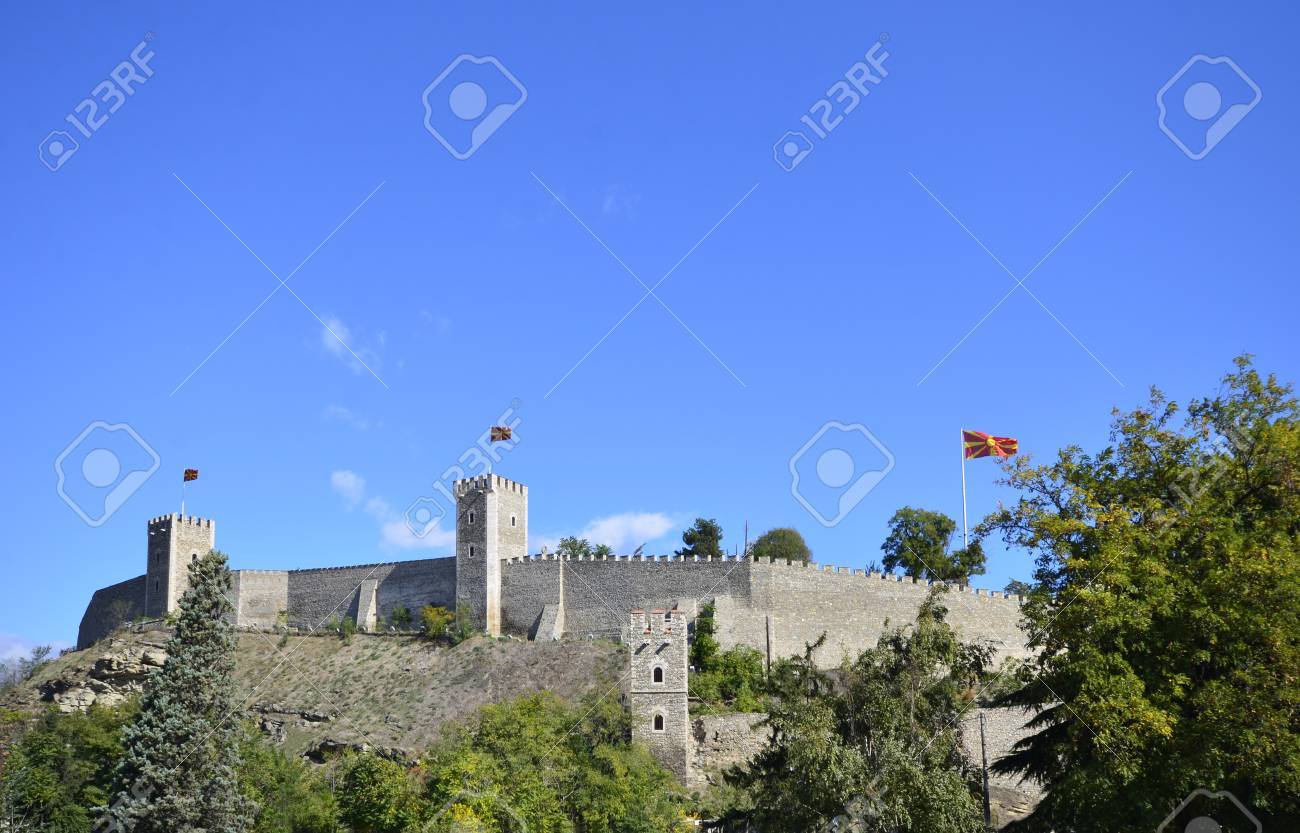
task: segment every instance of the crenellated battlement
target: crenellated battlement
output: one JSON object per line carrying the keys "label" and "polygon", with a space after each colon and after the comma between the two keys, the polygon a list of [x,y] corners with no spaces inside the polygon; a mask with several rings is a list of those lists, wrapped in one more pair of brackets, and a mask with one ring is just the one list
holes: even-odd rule
{"label": "crenellated battlement", "polygon": [[631,625],[630,638],[634,640],[640,637],[670,637],[674,634],[681,636],[686,633],[687,624],[684,612],[675,608],[671,610],[656,609],[648,611],[639,609],[630,610],[630,621]]}
{"label": "crenellated battlement", "polygon": [[453,485],[453,492],[458,497],[477,491],[485,490],[490,491],[504,491],[526,496],[528,491],[528,486],[498,475],[490,473],[456,481]]}
{"label": "crenellated battlement", "polygon": [[149,519],[148,525],[151,530],[156,527],[168,526],[172,524],[184,525],[207,529],[211,529],[215,522],[211,519],[207,519],[196,516],[184,516],[176,513],[165,515]]}
{"label": "crenellated battlement", "polygon": [[1019,605],[1025,597],[1000,591],[974,587],[950,581],[929,580],[862,569],[765,557],[753,558],[724,555],[720,558],[675,555],[620,555],[606,556],[590,555],[573,557],[556,553],[539,553],[523,557],[505,559],[502,564],[515,565],[564,561],[582,562],[601,561],[648,564],[692,564],[725,563],[734,566],[741,562],[778,568],[830,575],[849,580],[864,580],[889,584],[915,585],[919,587],[947,585],[951,592],[971,595],[984,598],[1007,600]]}

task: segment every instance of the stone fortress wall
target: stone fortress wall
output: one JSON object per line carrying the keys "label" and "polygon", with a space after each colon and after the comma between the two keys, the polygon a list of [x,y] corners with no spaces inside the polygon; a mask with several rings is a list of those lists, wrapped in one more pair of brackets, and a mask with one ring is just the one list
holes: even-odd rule
{"label": "stone fortress wall", "polygon": [[[513,632],[533,639],[596,638],[627,642],[631,651],[631,686],[624,695],[634,717],[634,733],[688,784],[701,778],[698,743],[743,735],[749,726],[690,724],[684,680],[687,630],[703,604],[714,603],[717,637],[722,646],[749,645],[769,662],[800,653],[825,632],[827,640],[814,659],[828,667],[875,645],[884,630],[912,622],[931,584],[863,570],[765,559],[634,556],[571,558],[527,553],[527,487],[493,473],[456,482],[455,556],[319,569],[232,571],[233,622],[239,627],[265,629],[286,625],[310,631],[347,616],[365,630],[377,630],[399,606],[414,612],[426,604],[467,610],[475,627],[493,636]],[[214,521],[173,515],[150,520],[145,574],[95,592],[82,619],[77,647],[86,648],[123,622],[141,616],[160,616],[177,608],[189,562],[216,544]],[[1003,593],[950,586],[941,601],[949,610],[947,619],[964,640],[990,643],[1002,657],[1026,655],[1025,637],[1020,628],[1020,599]],[[1019,735],[1023,716],[999,715],[990,736],[990,758],[1004,753]],[[666,676],[661,684],[653,678],[658,665]]]}
{"label": "stone fortress wall", "polygon": [[[828,638],[817,659],[828,666],[873,645],[885,628],[910,622],[929,589],[927,583],[858,569],[729,557],[714,560],[673,556],[622,556],[568,560],[550,554],[527,554],[527,487],[496,474],[457,482],[456,556],[321,569],[233,571],[232,594],[236,625],[253,628],[288,626],[314,630],[334,618],[351,617],[360,627],[374,631],[400,606],[414,612],[424,605],[467,606],[477,626],[493,634],[511,632],[546,639],[568,636],[623,639],[629,610],[688,609],[714,601],[719,638],[723,646],[750,644],[770,660],[800,653],[824,632]],[[153,609],[158,598],[168,598],[167,610],[175,609],[184,571],[199,546],[215,546],[215,523],[203,519],[166,516],[148,522],[147,574],[95,592],[83,618],[78,645],[85,648],[125,619],[162,613]],[[1022,655],[1025,651],[1017,598],[1000,593],[953,586],[944,597],[949,622],[967,639],[988,640],[1003,654]],[[153,581],[166,582],[171,592],[149,593]]]}

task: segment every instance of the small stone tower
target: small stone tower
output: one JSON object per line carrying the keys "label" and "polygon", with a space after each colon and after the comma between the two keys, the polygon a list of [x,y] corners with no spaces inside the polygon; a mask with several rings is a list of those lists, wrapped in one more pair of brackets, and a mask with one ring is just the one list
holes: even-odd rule
{"label": "small stone tower", "polygon": [[456,507],[456,605],[467,605],[474,626],[493,636],[501,635],[500,591],[501,587],[501,561],[512,558],[521,558],[527,555],[528,490],[526,486],[495,474],[488,474],[455,482]]}
{"label": "small stone tower", "polygon": [[180,599],[188,587],[188,564],[215,548],[215,521],[208,519],[173,514],[152,519],[148,523],[147,562],[145,601],[145,616],[160,617],[176,609]]}
{"label": "small stone tower", "polygon": [[628,704],[631,715],[633,740],[644,743],[660,763],[674,772],[683,783],[690,777],[689,747],[687,621],[683,610],[631,611],[627,641],[630,653]]}

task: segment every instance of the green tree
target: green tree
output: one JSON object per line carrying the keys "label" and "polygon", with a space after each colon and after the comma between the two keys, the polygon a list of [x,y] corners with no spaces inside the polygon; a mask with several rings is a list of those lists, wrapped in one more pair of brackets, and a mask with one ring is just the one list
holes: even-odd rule
{"label": "green tree", "polygon": [[599,544],[593,548],[592,553],[594,557],[607,559],[614,556],[614,551],[608,544]]}
{"label": "green tree", "polygon": [[419,790],[419,786],[405,767],[371,753],[351,753],[342,763],[337,797],[341,819],[356,833],[408,833],[425,812]]}
{"label": "green tree", "polygon": [[107,803],[114,767],[121,753],[121,730],[134,711],[134,704],[129,703],[111,708],[93,705],[85,712],[62,713],[52,707],[30,725],[9,751],[0,770],[0,829],[17,833],[81,833],[90,830],[95,817],[92,809]]}
{"label": "green tree", "polygon": [[559,556],[574,560],[591,557],[592,547],[588,539],[569,536],[561,539],[556,551]]}
{"label": "green tree", "polygon": [[737,824],[747,822],[768,833],[843,830],[851,829],[876,833],[975,833],[983,828],[982,810],[975,787],[975,774],[960,745],[957,725],[969,701],[971,684],[981,678],[991,655],[989,648],[960,642],[945,621],[946,611],[940,600],[947,588],[935,587],[924,602],[913,625],[884,632],[876,646],[831,674],[818,668],[811,658],[826,637],[809,646],[805,656],[777,662],[769,676],[771,703],[765,724],[771,733],[768,744],[746,768],[730,770],[726,779],[745,793],[751,808],[733,811],[727,821]]}
{"label": "green tree", "polygon": [[715,519],[697,518],[691,527],[684,531],[682,536],[684,547],[676,551],[675,555],[690,557],[692,556],[722,558],[723,552],[721,547],[722,529]]}
{"label": "green tree", "polygon": [[793,528],[773,528],[757,538],[751,547],[749,555],[753,558],[770,558],[777,561],[807,562],[811,560],[811,552],[801,534]]}
{"label": "green tree", "polygon": [[994,767],[1041,780],[1047,795],[1030,816],[1014,826],[1017,831],[1151,831],[1192,789],[1228,790],[1255,812],[1266,830],[1300,829],[1300,533],[1300,421],[1290,387],[1261,376],[1243,356],[1214,397],[1193,401],[1181,419],[1179,407],[1153,389],[1148,405],[1114,417],[1111,444],[1093,455],[1071,446],[1043,466],[1019,457],[1006,467],[1006,483],[1022,493],[1017,503],[987,518],[981,528],[1035,554],[1037,587],[1023,609],[1035,655],[1028,681],[1001,697],[1002,703],[1031,709],[1033,734]]}
{"label": "green tree", "polygon": [[689,649],[689,659],[692,671],[689,677],[690,694],[702,702],[702,706],[695,711],[759,711],[763,709],[764,672],[762,655],[751,647],[738,645],[723,652],[716,638],[715,606],[711,602],[703,606],[695,621],[694,634]]}
{"label": "green tree", "polygon": [[322,775],[300,759],[288,756],[270,744],[254,730],[247,730],[242,745],[240,778],[242,792],[258,806],[251,833],[335,833],[338,827],[338,810],[333,793]]}
{"label": "green tree", "polygon": [[138,714],[123,734],[124,753],[114,773],[112,801],[106,812],[112,822],[135,833],[169,833],[186,830],[238,833],[248,830],[255,807],[239,792],[240,732],[237,715],[241,706],[234,694],[235,637],[228,617],[232,610],[228,597],[230,577],[225,556],[214,550],[189,564],[189,590],[182,596],[174,632],[167,644],[168,658],[163,668],[150,677]]}
{"label": "green tree", "polygon": [[1013,595],[1028,596],[1032,590],[1032,585],[1024,581],[1012,579],[1004,586],[1004,594]]}
{"label": "green tree", "polygon": [[654,833],[675,830],[684,818],[686,797],[671,773],[659,765],[644,748],[627,743],[631,724],[622,706],[608,698],[596,698],[571,706],[545,691],[481,709],[473,720],[448,732],[426,759],[428,806],[437,819],[429,829],[436,832],[455,830],[519,831],[521,822],[530,833]]}
{"label": "green tree", "polygon": [[950,546],[956,530],[956,522],[943,513],[910,507],[903,507],[894,513],[889,522],[889,533],[881,548],[884,552],[883,565],[885,570],[892,573],[895,568],[901,567],[905,575],[931,580],[967,582],[971,576],[985,573],[985,557],[978,538],[966,547],[951,551]]}

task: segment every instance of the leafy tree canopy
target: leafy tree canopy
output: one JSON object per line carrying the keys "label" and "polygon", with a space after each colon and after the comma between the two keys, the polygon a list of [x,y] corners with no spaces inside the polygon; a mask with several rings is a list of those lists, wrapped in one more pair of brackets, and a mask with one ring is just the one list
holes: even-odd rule
{"label": "leafy tree canopy", "polygon": [[949,550],[956,530],[956,522],[943,513],[910,507],[903,507],[894,513],[889,522],[889,533],[881,548],[884,552],[883,565],[886,571],[892,573],[895,568],[901,567],[905,575],[930,580],[957,581],[966,583],[971,576],[985,573],[985,556],[977,538],[964,548]]}
{"label": "leafy tree canopy", "polygon": [[689,556],[709,557],[720,559],[723,555],[721,541],[723,533],[721,527],[715,519],[697,518],[689,529],[684,531],[682,537],[684,546],[674,553],[679,556]]}
{"label": "leafy tree canopy", "polygon": [[806,562],[811,560],[811,552],[801,534],[793,528],[773,528],[757,538],[751,547],[750,554],[752,558],[770,558],[780,561],[789,561]]}
{"label": "leafy tree canopy", "polygon": [[731,770],[726,779],[748,797],[747,808],[734,811],[727,821],[735,826],[747,822],[768,833],[851,830],[873,833],[977,833],[983,826],[982,808],[976,792],[975,773],[959,744],[958,725],[974,684],[980,680],[992,653],[989,648],[960,642],[945,621],[946,611],[940,600],[947,588],[935,587],[924,602],[913,625],[885,632],[876,646],[831,674],[818,668],[811,658],[826,637],[809,646],[805,656],[775,663],[769,677],[770,709],[765,725],[772,731],[767,745],[746,768]]}
{"label": "leafy tree canopy", "polygon": [[1015,831],[1152,831],[1192,789],[1228,790],[1254,811],[1267,830],[1300,829],[1300,531],[1300,423],[1290,387],[1259,375],[1248,357],[1241,357],[1218,393],[1181,409],[1154,389],[1147,405],[1114,417],[1110,444],[1092,455],[1070,446],[1044,465],[1019,457],[1006,466],[1006,484],[1021,492],[1018,502],[984,521],[980,533],[1000,533],[1009,545],[1032,551],[1037,563],[1035,591],[1024,608],[1035,659],[1027,682],[1002,697],[1002,703],[1030,708],[1036,732],[995,767],[1042,780],[1048,795],[1031,816],[1014,826]]}

